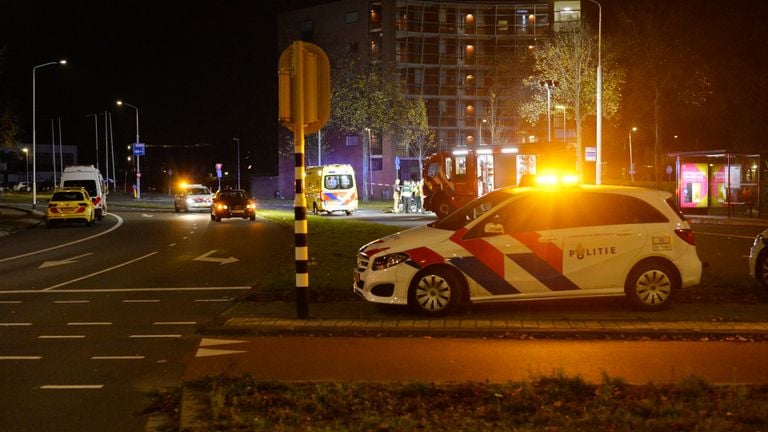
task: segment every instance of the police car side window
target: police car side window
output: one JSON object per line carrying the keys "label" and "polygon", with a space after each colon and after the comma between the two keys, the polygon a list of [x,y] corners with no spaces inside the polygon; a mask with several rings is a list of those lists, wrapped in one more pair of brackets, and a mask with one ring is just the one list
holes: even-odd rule
{"label": "police car side window", "polygon": [[646,223],[658,223],[667,221],[666,217],[650,205],[643,201],[634,197],[619,194],[603,193],[584,193],[576,206],[579,210],[575,213],[582,215],[582,220],[578,225],[583,226],[612,225]]}
{"label": "police car side window", "polygon": [[554,229],[558,229],[562,224],[562,219],[556,204],[557,199],[551,193],[531,193],[511,202],[500,211],[505,233],[527,232]]}

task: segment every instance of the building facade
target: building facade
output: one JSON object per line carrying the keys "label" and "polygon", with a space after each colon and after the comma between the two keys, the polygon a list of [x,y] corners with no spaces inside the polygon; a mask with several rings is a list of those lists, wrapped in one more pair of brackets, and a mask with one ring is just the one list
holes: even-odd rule
{"label": "building facade", "polygon": [[[384,62],[396,69],[402,93],[408,98],[422,98],[425,102],[430,127],[435,133],[435,150],[450,150],[460,147],[517,145],[534,143],[540,140],[542,128],[532,129],[518,118],[516,107],[521,99],[520,87],[526,72],[524,59],[554,31],[580,22],[580,1],[554,1],[550,0],[502,1],[355,0],[341,0],[281,14],[279,45],[281,52],[295,39],[315,43],[328,52],[333,64],[335,55],[360,55],[372,62]],[[420,178],[417,159],[384,131],[367,131],[361,136],[349,136],[326,128],[319,149],[308,144],[306,164],[349,163],[356,168],[359,188],[366,188],[360,196],[386,200],[396,177],[405,180]],[[281,157],[280,192],[286,196],[293,196],[293,158]],[[555,124],[554,131],[561,130],[565,141],[566,129]],[[362,148],[370,141],[370,150]]]}

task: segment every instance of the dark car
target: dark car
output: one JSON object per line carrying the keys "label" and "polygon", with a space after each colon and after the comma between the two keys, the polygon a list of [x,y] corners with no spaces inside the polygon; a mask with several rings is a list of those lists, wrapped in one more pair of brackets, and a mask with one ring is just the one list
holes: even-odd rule
{"label": "dark car", "polygon": [[223,218],[239,217],[246,219],[255,220],[255,202],[247,192],[243,190],[235,189],[237,190],[228,190],[220,191],[215,194],[211,208],[211,220],[218,222]]}

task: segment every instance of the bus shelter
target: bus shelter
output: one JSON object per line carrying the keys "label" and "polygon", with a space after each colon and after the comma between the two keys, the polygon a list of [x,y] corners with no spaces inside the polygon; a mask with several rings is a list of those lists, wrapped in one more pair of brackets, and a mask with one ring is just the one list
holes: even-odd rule
{"label": "bus shelter", "polygon": [[759,154],[736,154],[721,150],[673,153],[669,155],[675,158],[676,172],[676,190],[679,208],[683,213],[713,215],[733,217],[752,217],[761,215],[761,163]]}

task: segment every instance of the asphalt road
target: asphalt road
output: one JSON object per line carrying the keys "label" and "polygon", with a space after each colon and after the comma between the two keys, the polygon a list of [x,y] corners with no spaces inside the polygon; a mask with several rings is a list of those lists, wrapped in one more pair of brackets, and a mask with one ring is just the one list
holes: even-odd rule
{"label": "asphalt road", "polygon": [[261,245],[290,241],[291,235],[284,228],[261,221],[228,220],[211,225],[207,214],[187,214],[128,212],[110,215],[94,227],[79,225],[24,230],[0,239],[0,377],[0,421],[3,430],[24,431],[56,430],[61,431],[142,431],[147,420],[140,412],[149,405],[148,392],[179,384],[186,364],[195,354],[201,339],[197,330],[225,310],[237,296],[257,282],[260,276],[269,270],[271,259],[284,259]]}

